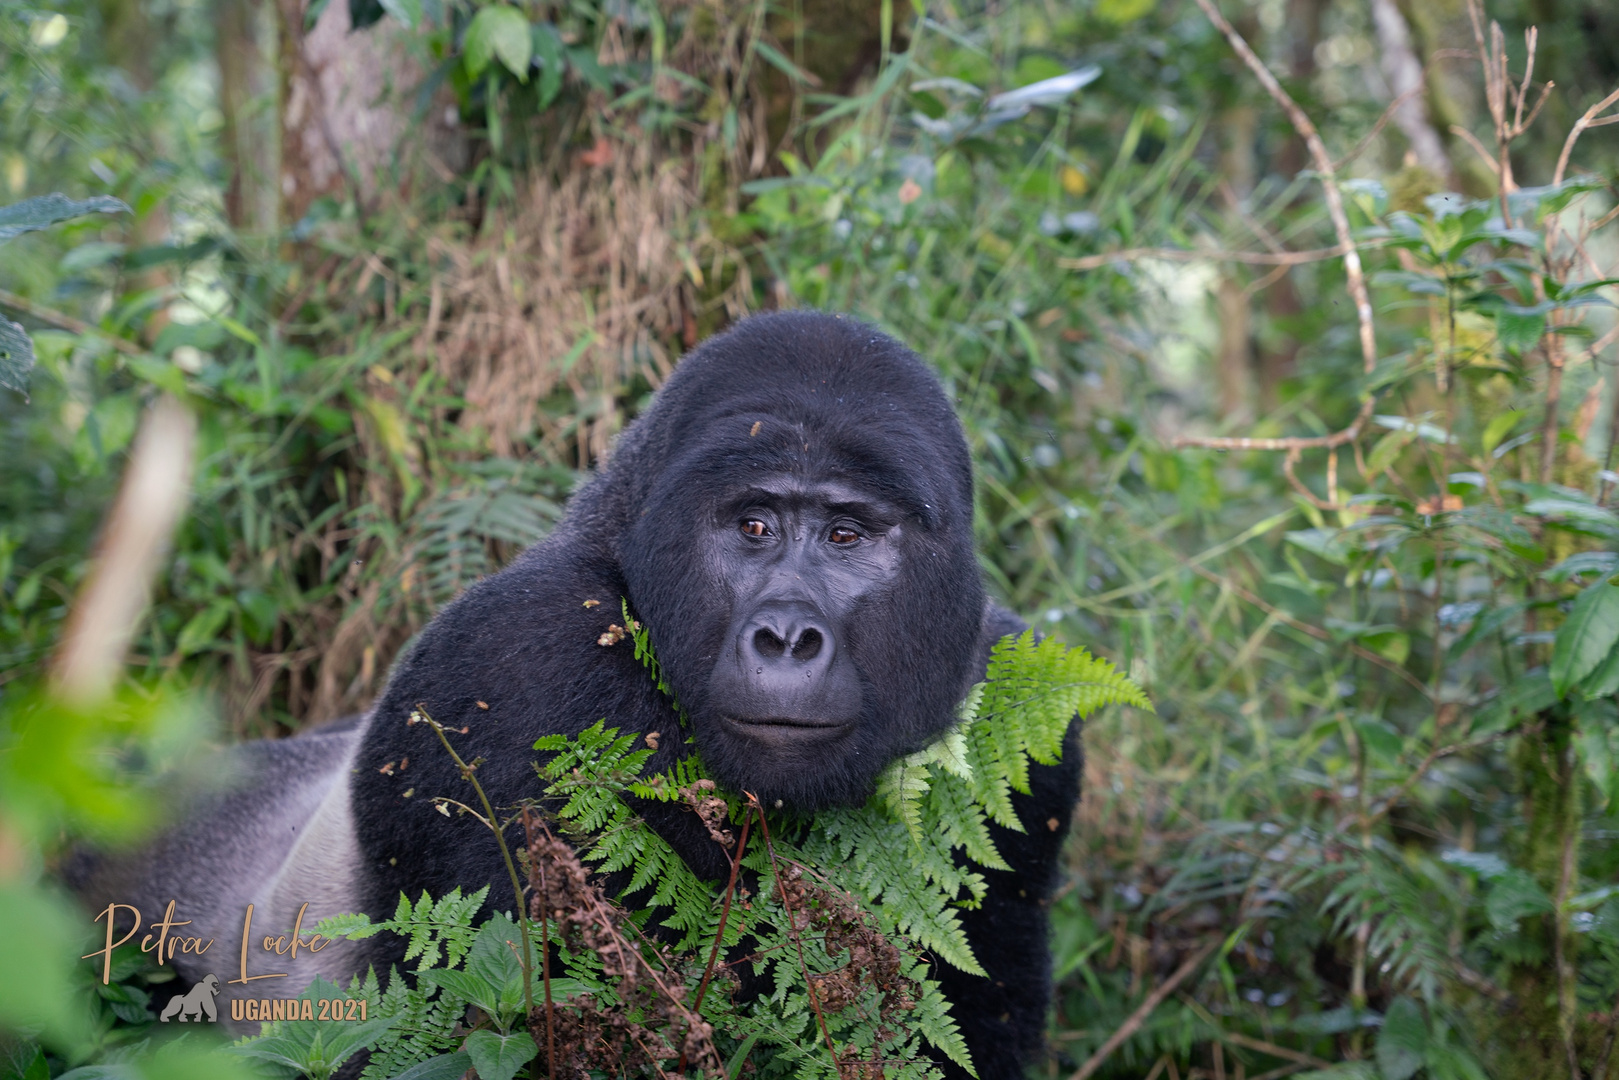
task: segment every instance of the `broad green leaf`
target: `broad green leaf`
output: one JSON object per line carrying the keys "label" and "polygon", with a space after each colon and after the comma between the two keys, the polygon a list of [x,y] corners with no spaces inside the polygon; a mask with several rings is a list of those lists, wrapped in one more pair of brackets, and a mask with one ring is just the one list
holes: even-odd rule
{"label": "broad green leaf", "polygon": [[1521,353],[1534,347],[1539,341],[1545,330],[1546,318],[1542,313],[1524,313],[1507,306],[1496,312],[1497,338],[1503,347],[1515,353]]}
{"label": "broad green leaf", "polygon": [[1601,804],[1604,809],[1610,804],[1614,793],[1615,771],[1615,762],[1613,754],[1613,732],[1611,728],[1582,723],[1577,742],[1587,775],[1601,796]]}
{"label": "broad green leaf", "polygon": [[1423,1066],[1428,1047],[1427,1025],[1419,1006],[1408,997],[1400,996],[1390,1005],[1376,1043],[1376,1058],[1384,1080],[1406,1080]]}
{"label": "broad green leaf", "polygon": [[1373,753],[1392,760],[1398,760],[1402,749],[1403,741],[1399,733],[1384,721],[1379,718],[1367,716],[1355,721],[1354,726],[1364,745]]}
{"label": "broad green leaf", "polygon": [[[541,62],[539,90],[539,104],[542,109],[547,107],[554,101],[561,89],[565,63],[563,43],[555,26],[550,23],[538,23],[532,27],[532,47]],[[595,338],[592,333],[584,339],[587,343]],[[584,349],[576,346],[581,354]]]}
{"label": "broad green leaf", "polygon": [[1559,696],[1565,696],[1570,688],[1591,673],[1608,655],[1619,638],[1619,588],[1602,581],[1582,591],[1564,623],[1557,630],[1549,672],[1553,687]]}
{"label": "broad green leaf", "polygon": [[83,200],[71,200],[59,192],[0,207],[0,243],[26,232],[43,229],[62,221],[95,213],[129,212],[130,208],[120,200],[109,196],[96,196]]}
{"label": "broad green leaf", "polygon": [[1334,529],[1312,529],[1287,532],[1283,539],[1288,543],[1301,548],[1327,561],[1341,566],[1347,564],[1349,554],[1348,547],[1340,530]]}
{"label": "broad green leaf", "polygon": [[1607,698],[1619,693],[1619,647],[1608,653],[1579,685],[1580,694],[1587,700]]}
{"label": "broad green leaf", "polygon": [[1367,457],[1367,474],[1374,477],[1380,474],[1397,460],[1402,450],[1416,438],[1416,431],[1407,429],[1388,432],[1379,439]]}
{"label": "broad green leaf", "polygon": [[506,4],[499,4],[481,9],[468,27],[463,44],[463,63],[469,77],[476,79],[487,69],[492,59],[497,59],[521,81],[526,82],[533,53],[533,39],[528,21],[517,8]]}
{"label": "broad green leaf", "polygon": [[1500,931],[1512,931],[1520,919],[1532,915],[1548,913],[1555,909],[1552,900],[1528,873],[1520,869],[1513,869],[1492,882],[1486,902],[1486,912],[1493,926]]}
{"label": "broad green leaf", "polygon": [[466,1050],[481,1080],[511,1080],[518,1070],[536,1056],[538,1049],[532,1037],[525,1031],[504,1035],[488,1030],[474,1031],[467,1039]]}
{"label": "broad green leaf", "polygon": [[29,374],[35,363],[35,357],[32,340],[22,326],[0,315],[0,387],[10,389],[27,396]]}
{"label": "broad green leaf", "polygon": [[1481,437],[1481,448],[1486,455],[1490,454],[1511,431],[1525,414],[1520,410],[1507,410],[1491,418],[1485,427]]}
{"label": "broad green leaf", "polygon": [[472,1059],[464,1050],[427,1059],[394,1076],[391,1080],[459,1080],[472,1065]]}
{"label": "broad green leaf", "polygon": [[1619,516],[1609,509],[1576,499],[1552,497],[1531,499],[1523,508],[1527,514],[1551,518],[1571,520],[1595,525],[1612,526],[1619,525]]}

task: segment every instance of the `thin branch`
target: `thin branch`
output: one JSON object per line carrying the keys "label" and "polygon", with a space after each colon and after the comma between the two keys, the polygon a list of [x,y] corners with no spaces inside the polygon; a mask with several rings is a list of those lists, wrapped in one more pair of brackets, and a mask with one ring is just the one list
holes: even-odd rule
{"label": "thin branch", "polygon": [[[700,1013],[701,1006],[715,968],[717,957],[720,951],[731,905],[748,839],[752,818],[752,814],[745,814],[742,829],[735,854],[732,860],[731,874],[726,889],[714,945],[692,1007],[693,1013]],[[682,1057],[682,1071],[685,1064]]]}
{"label": "thin branch", "polygon": [[468,764],[455,750],[448,740],[445,727],[430,716],[424,703],[419,702],[409,722],[426,722],[436,735],[457,766],[463,778],[471,783],[488,817],[487,823],[494,835],[504,860],[514,892],[514,900],[520,925],[523,946],[521,959],[524,977],[523,989],[524,993],[525,1017],[533,1016],[532,979],[533,968],[528,917],[523,888],[499,821],[483,787],[476,777],[477,763]]}
{"label": "thin branch", "polygon": [[1343,255],[1349,291],[1355,303],[1365,373],[1370,374],[1376,368],[1376,345],[1372,309],[1359,256],[1355,246],[1346,211],[1336,181],[1336,170],[1321,138],[1312,121],[1280,84],[1268,67],[1252,50],[1244,38],[1231,26],[1211,0],[1196,0],[1198,6],[1227,39],[1236,52],[1286,114],[1295,129],[1305,141],[1320,177],[1327,206]]}
{"label": "thin branch", "polygon": [[1373,126],[1362,138],[1352,150],[1333,163],[1334,170],[1341,170],[1360,156],[1392,118],[1397,110],[1425,89],[1426,71],[1422,82],[1396,97],[1385,109]]}
{"label": "thin branch", "polygon": [[757,811],[775,883],[788,917],[788,930],[797,948],[800,970],[805,979],[806,991],[820,1030],[827,1047],[831,1061],[835,1068],[840,1067],[839,1059],[821,1008],[804,956],[802,937],[796,926],[796,918],[788,892],[779,870],[770,836],[763,806],[755,795],[749,792],[744,792],[751,807]]}
{"label": "thin branch", "polygon": [[1095,1074],[1111,1055],[1142,1026],[1156,1008],[1220,946],[1222,939],[1217,937],[1207,942],[1185,960],[1167,980],[1152,991],[1142,1003],[1084,1064],[1068,1080],[1085,1080]]}
{"label": "thin branch", "polygon": [[1371,416],[1376,402],[1368,397],[1354,420],[1344,429],[1327,435],[1260,438],[1252,437],[1185,436],[1175,438],[1170,445],[1178,448],[1195,447],[1242,451],[1289,451],[1318,448],[1335,448],[1353,442]]}
{"label": "thin branch", "polygon": [[0,288],[0,305],[13,309],[41,322],[75,334],[96,336],[106,341],[119,351],[132,356],[148,356],[148,351],[136,343],[10,292]]}
{"label": "thin branch", "polygon": [[1619,100],[1619,88],[1611,93],[1586,111],[1570,130],[1559,157],[1552,181],[1554,187],[1562,183],[1573,148],[1580,135],[1588,128],[1614,122],[1618,117],[1611,117],[1597,122],[1596,117]]}
{"label": "thin branch", "polygon": [[[1082,271],[1098,269],[1119,261],[1130,261],[1142,258],[1153,258],[1177,262],[1232,262],[1253,265],[1286,267],[1328,260],[1342,256],[1355,249],[1339,246],[1301,251],[1276,251],[1264,252],[1163,248],[1128,248],[1113,252],[1077,257],[1058,258],[1056,262],[1059,268]],[[1363,245],[1369,249],[1380,245],[1374,244]]]}
{"label": "thin branch", "polygon": [[1500,177],[1500,166],[1485,145],[1466,128],[1458,124],[1451,124],[1449,131],[1461,138],[1477,153],[1484,164],[1488,167],[1492,174]]}
{"label": "thin branch", "polygon": [[1616,1000],[1607,1025],[1607,1031],[1597,1063],[1592,1073],[1592,1080],[1606,1080],[1610,1058],[1615,1042],[1616,1033],[1619,1033],[1619,1000]]}

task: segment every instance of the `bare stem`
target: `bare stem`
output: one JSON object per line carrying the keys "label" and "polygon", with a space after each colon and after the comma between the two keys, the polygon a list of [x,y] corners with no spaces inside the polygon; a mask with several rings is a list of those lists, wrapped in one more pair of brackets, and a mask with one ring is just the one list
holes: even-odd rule
{"label": "bare stem", "polygon": [[1217,949],[1223,939],[1217,937],[1207,942],[1185,960],[1165,981],[1152,991],[1115,1032],[1070,1076],[1069,1080],[1085,1080],[1095,1074],[1112,1054],[1141,1027],[1159,1005]]}
{"label": "bare stem", "polygon": [[486,823],[493,833],[502,854],[514,891],[514,901],[521,930],[523,979],[525,1017],[533,1014],[532,976],[533,972],[529,924],[523,889],[509,848],[502,833],[500,824],[485,791],[475,775],[476,765],[465,762],[449,742],[443,726],[429,715],[423,703],[416,703],[416,717],[428,724],[457,765],[463,778],[472,784],[487,817]]}
{"label": "bare stem", "polygon": [[806,990],[819,1027],[834,1067],[838,1066],[838,1056],[830,1035],[804,956],[802,937],[795,924],[795,914],[778,866],[770,836],[763,806],[752,793],[744,792],[751,806],[757,813],[770,861],[772,873],[787,916],[788,931],[797,948],[800,970],[805,980]]}

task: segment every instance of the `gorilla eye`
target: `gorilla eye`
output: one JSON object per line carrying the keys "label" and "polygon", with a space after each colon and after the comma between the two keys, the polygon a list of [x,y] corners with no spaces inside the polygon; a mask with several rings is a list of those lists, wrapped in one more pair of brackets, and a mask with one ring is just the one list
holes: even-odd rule
{"label": "gorilla eye", "polygon": [[750,518],[744,520],[741,525],[741,529],[744,534],[755,537],[764,537],[769,535],[769,528],[762,520]]}
{"label": "gorilla eye", "polygon": [[845,527],[836,527],[829,533],[829,540],[835,545],[846,545],[854,543],[860,539],[860,534],[852,529]]}

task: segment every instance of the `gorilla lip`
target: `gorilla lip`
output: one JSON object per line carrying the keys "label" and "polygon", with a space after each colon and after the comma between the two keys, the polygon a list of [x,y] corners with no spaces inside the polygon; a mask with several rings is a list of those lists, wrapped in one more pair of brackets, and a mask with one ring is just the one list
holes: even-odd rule
{"label": "gorilla lip", "polygon": [[781,717],[759,718],[745,718],[727,715],[722,718],[736,726],[751,730],[796,730],[808,732],[832,732],[847,729],[854,725],[854,721],[834,721]]}

